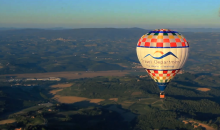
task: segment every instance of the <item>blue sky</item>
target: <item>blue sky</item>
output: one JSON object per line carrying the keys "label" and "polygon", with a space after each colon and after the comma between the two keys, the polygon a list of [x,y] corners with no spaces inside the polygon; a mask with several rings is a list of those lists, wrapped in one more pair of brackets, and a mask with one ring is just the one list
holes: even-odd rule
{"label": "blue sky", "polygon": [[95,27],[118,27],[122,28],[127,27],[136,27],[153,29],[156,28],[180,28],[184,27],[193,28],[201,27],[210,28],[220,28],[220,0],[0,0],[0,27],[17,27],[21,28],[23,27],[27,28],[32,27],[48,28],[53,27],[80,28]]}

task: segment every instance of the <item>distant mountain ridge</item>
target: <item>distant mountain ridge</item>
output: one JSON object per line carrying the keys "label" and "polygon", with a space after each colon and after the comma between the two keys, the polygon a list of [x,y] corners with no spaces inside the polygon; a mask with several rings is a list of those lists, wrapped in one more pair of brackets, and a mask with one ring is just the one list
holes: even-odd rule
{"label": "distant mountain ridge", "polygon": [[220,32],[220,28],[170,28],[171,30],[175,30],[179,32]]}
{"label": "distant mountain ridge", "polygon": [[139,38],[144,34],[145,34],[151,30],[147,30],[138,28],[83,28],[81,29],[74,29],[56,30],[37,29],[23,29],[5,30],[1,30],[0,32],[0,36],[3,36],[14,35],[18,37],[25,36],[34,36],[38,37],[55,38],[60,37],[64,38],[79,39],[91,39],[89,40],[96,39],[109,39],[128,38],[130,37],[135,38],[133,37]]}
{"label": "distant mountain ridge", "polygon": [[[33,29],[40,30],[38,29],[43,30],[92,30],[97,29],[95,30],[106,29],[120,29],[124,30],[122,29],[129,30],[154,30],[152,29],[146,29],[134,27],[132,28],[109,28],[111,27],[107,28],[73,28],[75,29],[62,27],[46,28],[23,28],[7,27],[0,27],[0,31],[5,30],[22,30],[31,29],[31,30]],[[220,32],[220,28],[171,28],[173,27],[167,29],[175,30],[181,32]]]}
{"label": "distant mountain ridge", "polygon": [[[122,40],[129,39],[138,39],[143,35],[147,33],[152,30],[147,30],[139,28],[89,28],[69,29],[57,29],[59,30],[53,29],[55,30],[49,29],[34,29],[36,28],[30,29],[32,28],[26,29],[17,29],[12,28],[8,30],[7,29],[3,30],[0,29],[0,37],[4,37],[13,36],[13,38],[15,38],[19,39],[23,37],[35,38],[40,39],[38,38],[54,39],[61,38],[65,39],[90,40],[102,40],[106,41],[111,40],[117,40],[124,39]],[[209,31],[216,32],[220,32],[220,29],[216,28],[217,29],[199,28],[195,29],[191,28],[180,28],[174,29],[174,28],[170,30],[174,30],[184,34],[184,36],[190,35],[192,33],[202,32],[203,33],[209,33]]]}

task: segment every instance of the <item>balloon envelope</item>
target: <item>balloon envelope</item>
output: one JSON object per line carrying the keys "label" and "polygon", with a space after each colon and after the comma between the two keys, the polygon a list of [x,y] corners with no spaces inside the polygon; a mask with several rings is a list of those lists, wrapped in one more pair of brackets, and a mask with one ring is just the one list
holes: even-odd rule
{"label": "balloon envelope", "polygon": [[164,91],[167,85],[174,76],[178,73],[185,63],[188,56],[189,43],[188,43],[183,35],[175,31],[174,31],[167,29],[157,29],[152,31],[151,31],[140,38],[137,44],[137,49],[136,47],[137,55],[139,60],[142,65],[146,70],[151,77],[158,85],[161,91]]}

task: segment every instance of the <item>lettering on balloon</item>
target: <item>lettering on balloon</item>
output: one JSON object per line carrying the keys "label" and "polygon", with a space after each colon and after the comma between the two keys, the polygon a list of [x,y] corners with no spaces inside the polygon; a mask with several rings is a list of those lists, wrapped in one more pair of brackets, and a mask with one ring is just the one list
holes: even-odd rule
{"label": "lettering on balloon", "polygon": [[154,60],[154,64],[179,64],[181,61],[182,60],[178,61],[162,61]]}
{"label": "lettering on balloon", "polygon": [[142,60],[142,63],[149,64],[180,64],[181,60],[177,61],[165,61],[153,60],[155,61],[149,60]]}

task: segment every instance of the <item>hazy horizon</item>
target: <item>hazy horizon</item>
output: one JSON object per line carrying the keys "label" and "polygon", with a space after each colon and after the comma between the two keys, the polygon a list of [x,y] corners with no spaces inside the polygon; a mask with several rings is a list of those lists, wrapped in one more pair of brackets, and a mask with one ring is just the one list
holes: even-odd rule
{"label": "hazy horizon", "polygon": [[50,0],[46,1],[40,0],[36,1],[22,0],[18,1],[14,0],[6,1],[8,0],[0,0],[0,27],[31,28],[54,28],[58,27],[69,28],[129,28],[136,27],[145,29],[166,28],[220,28],[220,14],[219,10],[220,6],[220,1],[216,0],[209,1],[207,0],[200,0],[198,4],[198,2],[193,2],[189,0],[181,1],[168,0],[164,1],[161,0],[148,2],[143,0],[114,0],[110,1],[96,0],[91,1],[85,0],[78,1],[74,0],[65,0],[61,1],[57,0]]}

